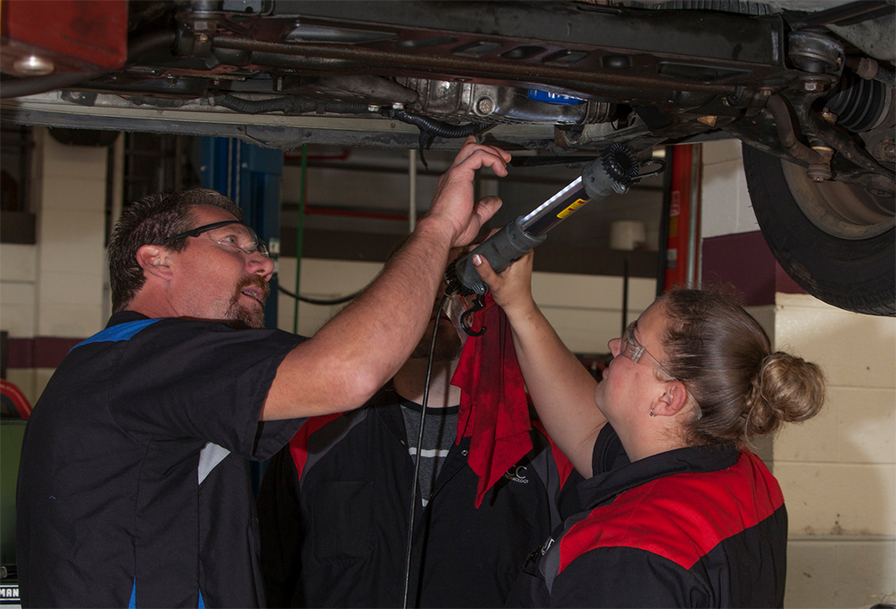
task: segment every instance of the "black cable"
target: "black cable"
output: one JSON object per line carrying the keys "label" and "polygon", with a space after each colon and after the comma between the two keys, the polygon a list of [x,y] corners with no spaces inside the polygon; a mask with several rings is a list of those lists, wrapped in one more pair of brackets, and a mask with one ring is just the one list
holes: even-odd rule
{"label": "black cable", "polygon": [[433,330],[429,356],[428,360],[419,428],[410,503],[404,579],[405,579],[402,609],[407,609],[408,603],[409,586],[415,516],[417,496],[417,487],[424,435],[424,429],[426,413],[436,341],[439,327],[439,318],[441,312],[448,300],[448,295],[444,294],[439,305]]}
{"label": "black cable", "polygon": [[225,94],[213,97],[214,104],[245,114],[258,114],[272,112],[282,112],[286,114],[330,113],[343,114],[366,114],[372,112],[368,105],[360,103],[333,101],[325,101],[295,96],[285,96],[259,100],[248,99],[229,94]]}
{"label": "black cable", "polygon": [[346,296],[331,300],[315,299],[299,295],[288,290],[279,285],[278,286],[278,291],[288,296],[303,302],[316,305],[335,305],[344,303],[352,300],[362,293],[363,290]]}
{"label": "black cable", "polygon": [[422,131],[430,135],[446,138],[460,138],[478,134],[491,125],[484,123],[469,123],[465,125],[453,125],[424,116],[410,113],[396,108],[390,108],[380,111],[383,115],[396,120],[417,126]]}
{"label": "black cable", "polygon": [[192,100],[160,98],[138,96],[129,96],[121,95],[120,97],[127,100],[136,105],[148,105],[153,107],[168,108],[180,108],[191,103]]}

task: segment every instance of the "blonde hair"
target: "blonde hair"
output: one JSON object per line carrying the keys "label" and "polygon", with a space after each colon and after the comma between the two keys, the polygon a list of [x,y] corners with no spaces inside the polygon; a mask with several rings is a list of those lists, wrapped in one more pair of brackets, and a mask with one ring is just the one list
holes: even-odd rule
{"label": "blonde hair", "polygon": [[667,318],[662,340],[665,354],[663,365],[685,386],[702,414],[688,423],[685,432],[686,441],[692,445],[723,443],[732,440],[747,444],[750,437],[773,433],[785,422],[804,421],[816,415],[824,403],[824,375],[819,365],[783,352],[772,352],[769,338],[756,320],[737,304],[715,292],[687,289],[674,289],[657,300]]}

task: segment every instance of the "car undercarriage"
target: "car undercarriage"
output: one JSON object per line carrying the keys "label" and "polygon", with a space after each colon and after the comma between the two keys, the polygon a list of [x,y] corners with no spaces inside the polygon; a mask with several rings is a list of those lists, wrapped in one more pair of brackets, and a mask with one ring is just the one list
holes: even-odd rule
{"label": "car undercarriage", "polygon": [[[894,2],[812,3],[813,11],[797,10],[789,5],[726,1],[623,2],[566,0],[551,2],[212,0],[185,2],[128,2],[122,32],[103,34],[119,54],[105,64],[59,53],[52,73],[34,60],[27,40],[5,41],[1,87],[3,119],[21,124],[237,137],[264,146],[289,149],[312,143],[394,148],[456,148],[468,134],[512,150],[537,150],[536,163],[587,163],[612,143],[622,143],[645,159],[654,147],[731,138],[742,140],[748,185],[762,232],[781,265],[806,291],[835,306],[863,313],[896,316],[896,159],[893,51]],[[3,4],[14,18],[15,0]]]}

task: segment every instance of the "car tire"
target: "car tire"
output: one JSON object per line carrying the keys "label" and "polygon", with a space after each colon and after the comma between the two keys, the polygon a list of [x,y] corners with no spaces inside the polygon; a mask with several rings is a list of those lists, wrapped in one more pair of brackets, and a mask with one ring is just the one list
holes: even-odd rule
{"label": "car tire", "polygon": [[877,197],[859,188],[836,182],[815,183],[805,176],[805,169],[744,144],[743,157],[748,189],[761,231],[774,256],[785,271],[798,285],[817,298],[836,307],[859,313],[886,316],[896,316],[896,228],[892,197]]}

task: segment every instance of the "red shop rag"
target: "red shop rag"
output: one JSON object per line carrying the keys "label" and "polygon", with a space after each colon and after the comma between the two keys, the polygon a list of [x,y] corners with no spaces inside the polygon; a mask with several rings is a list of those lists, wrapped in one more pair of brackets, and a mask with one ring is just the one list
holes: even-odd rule
{"label": "red shop rag", "polygon": [[479,478],[475,506],[479,507],[486,492],[514,465],[533,448],[530,435],[531,423],[523,378],[515,352],[510,325],[502,309],[495,304],[490,294],[485,294],[485,308],[474,315],[473,330],[480,330],[483,326],[487,329],[482,336],[468,336],[451,383],[462,390],[459,410],[457,442],[466,437],[472,437],[468,462]]}

